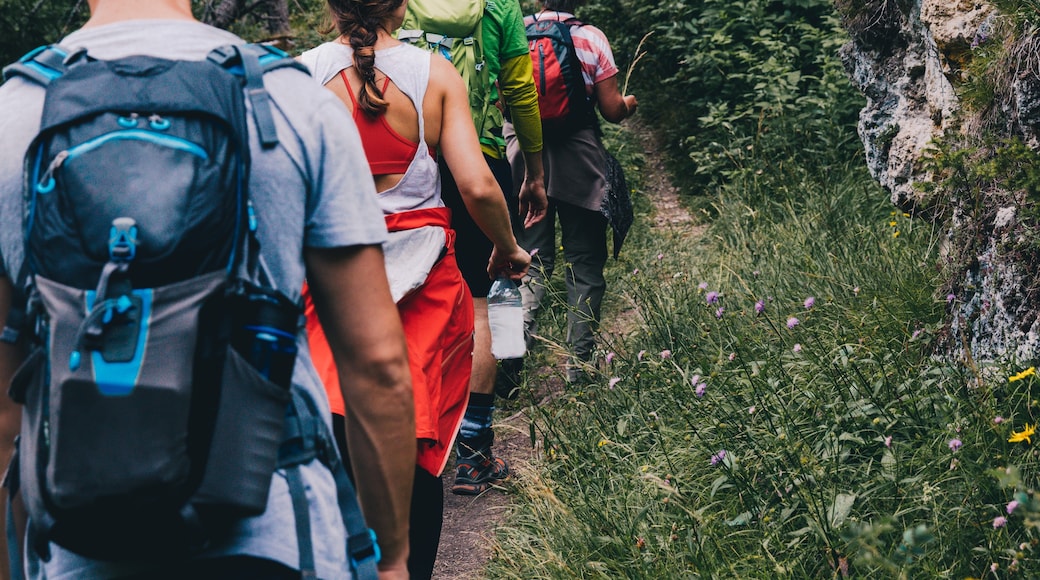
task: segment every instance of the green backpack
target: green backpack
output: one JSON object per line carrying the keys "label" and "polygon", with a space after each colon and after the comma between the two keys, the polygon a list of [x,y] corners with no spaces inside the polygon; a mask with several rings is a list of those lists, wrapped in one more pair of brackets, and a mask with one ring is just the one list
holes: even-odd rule
{"label": "green backpack", "polygon": [[491,83],[485,61],[482,34],[482,23],[486,0],[410,0],[402,27],[398,32],[398,39],[432,52],[436,52],[451,61],[462,77],[467,87],[471,111],[478,137],[484,142],[490,135],[491,129],[502,126],[501,113],[491,100]]}

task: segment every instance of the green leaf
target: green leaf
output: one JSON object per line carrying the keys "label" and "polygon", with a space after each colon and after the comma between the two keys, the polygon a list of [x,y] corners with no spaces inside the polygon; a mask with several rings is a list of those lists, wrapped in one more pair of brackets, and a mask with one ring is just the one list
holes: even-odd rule
{"label": "green leaf", "polygon": [[828,511],[829,518],[831,526],[836,528],[842,525],[851,511],[854,503],[857,497],[856,494],[838,494]]}
{"label": "green leaf", "polygon": [[895,482],[896,476],[896,467],[897,463],[893,453],[889,450],[887,448],[881,459],[882,471],[885,478]]}
{"label": "green leaf", "polygon": [[752,521],[753,517],[752,512],[744,512],[739,515],[731,520],[724,522],[730,526],[742,526],[746,525]]}

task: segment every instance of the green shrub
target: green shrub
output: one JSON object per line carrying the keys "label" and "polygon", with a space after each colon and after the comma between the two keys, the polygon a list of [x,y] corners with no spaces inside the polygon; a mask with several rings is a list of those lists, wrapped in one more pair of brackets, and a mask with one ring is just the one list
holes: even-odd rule
{"label": "green shrub", "polygon": [[611,40],[623,76],[627,74],[637,46],[648,32],[643,48],[648,54],[632,72],[633,91],[640,99],[642,115],[653,120],[675,158],[676,171],[687,189],[722,183],[745,173],[772,170],[778,163],[812,159],[828,166],[853,156],[859,148],[852,127],[863,100],[848,81],[836,53],[846,38],[829,0],[680,0],[632,3],[619,0],[595,0],[578,12],[581,17],[603,29]]}

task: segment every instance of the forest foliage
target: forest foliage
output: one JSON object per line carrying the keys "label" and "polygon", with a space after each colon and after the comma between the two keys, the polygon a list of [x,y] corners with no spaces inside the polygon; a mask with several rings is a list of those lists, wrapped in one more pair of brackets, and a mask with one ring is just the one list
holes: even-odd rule
{"label": "forest foliage", "polygon": [[675,173],[683,177],[690,191],[727,181],[738,175],[770,170],[765,161],[816,159],[825,163],[842,162],[861,149],[854,129],[856,116],[865,100],[851,85],[840,62],[839,49],[847,39],[830,0],[669,0],[660,2],[617,0],[596,0],[579,10],[579,16],[609,33],[619,65],[627,72],[641,39],[647,55],[634,66],[631,83],[640,100],[641,114],[663,132],[663,141],[676,159]]}

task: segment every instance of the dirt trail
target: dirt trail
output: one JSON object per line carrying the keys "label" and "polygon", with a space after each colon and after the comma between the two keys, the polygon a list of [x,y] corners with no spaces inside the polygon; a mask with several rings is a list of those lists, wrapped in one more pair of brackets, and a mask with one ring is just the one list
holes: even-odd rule
{"label": "dirt trail", "polygon": [[[480,496],[456,496],[449,491],[454,478],[454,466],[450,463],[443,476],[445,501],[444,522],[434,576],[434,580],[472,580],[483,577],[482,570],[491,557],[491,543],[496,529],[505,519],[511,496],[506,492],[494,489]],[[695,226],[693,218],[680,203],[678,189],[671,183],[659,144],[650,130],[636,118],[625,122],[626,129],[632,132],[645,154],[645,167],[642,179],[643,190],[655,207],[654,227],[699,229],[703,226]],[[509,460],[512,465],[521,465],[531,460],[533,452],[529,434],[529,418],[523,410],[508,415],[498,410],[495,425],[495,453]],[[558,373],[550,369],[542,369],[528,379],[528,383],[540,384],[548,395],[562,391],[563,386]],[[609,332],[621,332],[620,328],[603,328]],[[611,318],[616,321],[629,318],[623,315]]]}

